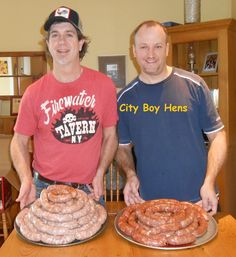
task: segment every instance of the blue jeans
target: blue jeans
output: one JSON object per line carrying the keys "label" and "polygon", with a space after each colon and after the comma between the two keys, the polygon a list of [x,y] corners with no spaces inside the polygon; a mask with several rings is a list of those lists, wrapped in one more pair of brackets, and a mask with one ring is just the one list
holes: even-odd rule
{"label": "blue jeans", "polygon": [[[38,173],[36,172],[34,172],[34,182],[36,189],[36,198],[39,198],[40,196],[41,191],[49,186],[50,184],[46,182],[42,181],[38,178]],[[88,194],[92,192],[90,191],[89,187],[85,184],[78,186],[78,189],[82,190],[86,193]],[[98,202],[102,205],[105,206],[105,203],[104,198],[105,197],[101,196]]]}

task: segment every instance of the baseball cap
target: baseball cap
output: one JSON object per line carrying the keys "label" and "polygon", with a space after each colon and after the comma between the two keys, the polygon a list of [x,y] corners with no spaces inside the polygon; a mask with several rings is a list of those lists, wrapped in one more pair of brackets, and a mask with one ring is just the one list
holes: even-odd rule
{"label": "baseball cap", "polygon": [[75,11],[74,10],[64,6],[62,6],[58,8],[51,13],[44,25],[44,30],[47,31],[50,29],[51,25],[55,22],[68,22],[70,23],[77,29],[82,33],[82,25],[79,16],[79,14]]}

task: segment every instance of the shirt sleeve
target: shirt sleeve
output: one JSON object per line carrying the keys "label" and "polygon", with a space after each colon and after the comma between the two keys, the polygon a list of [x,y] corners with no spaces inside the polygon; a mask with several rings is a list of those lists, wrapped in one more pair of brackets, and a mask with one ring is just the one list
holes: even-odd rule
{"label": "shirt sleeve", "polygon": [[200,88],[199,86],[200,92],[200,123],[203,130],[206,134],[218,131],[224,127],[224,125],[215,106],[209,89],[204,81],[203,82],[202,80]]}
{"label": "shirt sleeve", "polygon": [[118,126],[118,130],[119,144],[127,144],[131,143],[131,139],[129,131],[127,116],[127,112],[124,111],[125,104],[122,100],[122,97],[121,99],[117,98],[119,99],[118,104],[118,111],[119,117]]}
{"label": "shirt sleeve", "polygon": [[32,103],[35,101],[35,98],[31,96],[30,89],[30,87],[28,87],[21,100],[18,114],[15,126],[14,127],[14,131],[21,134],[28,136],[32,136],[34,133],[37,127],[37,123],[35,115],[34,116],[34,111]]}
{"label": "shirt sleeve", "polygon": [[103,103],[102,104],[104,105],[103,122],[103,127],[107,127],[116,126],[118,118],[117,108],[116,93],[116,89],[112,81],[109,79],[107,82],[106,92],[103,92],[105,98]]}

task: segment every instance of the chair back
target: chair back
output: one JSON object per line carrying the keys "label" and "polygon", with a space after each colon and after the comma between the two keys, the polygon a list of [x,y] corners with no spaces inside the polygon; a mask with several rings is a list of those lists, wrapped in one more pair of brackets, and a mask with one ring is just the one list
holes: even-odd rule
{"label": "chair back", "polygon": [[123,194],[124,180],[124,176],[123,172],[119,167],[115,161],[113,161],[110,165],[104,177],[104,197],[105,201],[123,201]]}

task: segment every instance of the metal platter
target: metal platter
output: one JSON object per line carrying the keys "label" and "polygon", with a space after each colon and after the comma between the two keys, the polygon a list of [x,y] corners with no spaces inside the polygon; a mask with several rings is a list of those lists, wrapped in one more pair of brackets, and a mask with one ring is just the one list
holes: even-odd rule
{"label": "metal platter", "polygon": [[118,220],[122,213],[123,213],[124,209],[117,214],[117,215],[115,219],[114,224],[116,231],[120,236],[129,241],[135,244],[145,247],[154,249],[167,250],[179,250],[192,248],[197,247],[201,245],[205,244],[210,241],[217,235],[218,231],[217,223],[213,217],[210,217],[210,220],[209,220],[207,232],[201,237],[197,238],[195,242],[191,244],[178,246],[173,246],[159,247],[146,245],[141,243],[137,242],[120,230],[118,226]]}
{"label": "metal platter", "polygon": [[107,225],[108,218],[108,214],[106,220],[102,225],[101,228],[92,236],[86,239],[82,240],[74,240],[74,241],[67,244],[56,244],[58,245],[52,244],[48,244],[40,241],[38,242],[33,241],[28,239],[23,235],[22,234],[18,225],[14,221],[14,227],[17,233],[17,234],[22,240],[32,244],[37,245],[48,247],[55,247],[53,248],[60,247],[64,247],[76,245],[84,243],[89,241],[97,237],[103,232]]}

